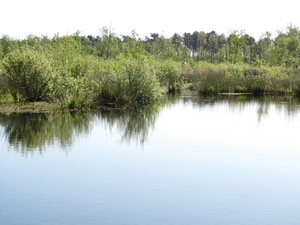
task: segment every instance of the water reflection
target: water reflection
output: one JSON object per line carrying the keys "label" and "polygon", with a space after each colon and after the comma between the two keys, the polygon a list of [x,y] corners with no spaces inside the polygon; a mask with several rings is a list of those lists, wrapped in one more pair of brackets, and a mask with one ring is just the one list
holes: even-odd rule
{"label": "water reflection", "polygon": [[153,128],[162,104],[154,104],[141,107],[126,109],[103,110],[95,113],[87,113],[77,112],[53,114],[45,113],[22,113],[0,114],[0,125],[4,127],[2,136],[6,139],[10,147],[24,155],[36,151],[43,152],[46,146],[52,145],[58,142],[60,148],[66,150],[70,149],[75,139],[81,135],[88,135],[93,128],[94,120],[97,119],[102,123],[107,125],[108,130],[112,130],[115,126],[121,135],[121,142],[128,142],[135,141],[139,144],[144,145],[148,136],[149,130]]}
{"label": "water reflection", "polygon": [[98,115],[98,119],[107,124],[109,129],[111,130],[116,126],[121,134],[121,142],[130,142],[135,141],[137,144],[144,145],[147,140],[148,136],[150,130],[154,128],[155,123],[158,117],[160,109],[162,108],[163,104],[157,103],[159,104],[154,104],[140,107],[118,110],[109,110],[101,111],[96,115]]}
{"label": "water reflection", "polygon": [[3,134],[4,137],[7,141],[10,147],[19,152],[26,155],[30,152],[36,151],[43,152],[46,146],[53,145],[56,141],[60,146],[60,148],[65,149],[69,148],[72,144],[77,135],[84,134],[88,134],[90,129],[90,123],[91,117],[83,113],[69,112],[67,113],[52,114],[48,113],[22,113],[0,114],[0,125],[4,127]]}
{"label": "water reflection", "polygon": [[162,109],[172,107],[179,102],[184,105],[190,105],[200,109],[206,107],[213,109],[220,106],[226,106],[230,112],[238,111],[243,114],[249,105],[256,107],[257,113],[257,119],[259,123],[262,118],[268,116],[270,110],[275,108],[278,112],[282,112],[290,117],[299,112],[300,108],[300,103],[298,98],[288,97],[280,97],[268,96],[258,97],[246,95],[238,96],[199,96],[192,93],[184,93],[180,95],[177,94],[168,96],[165,102],[146,106],[127,109],[102,110],[94,113],[90,112],[85,113],[81,112],[49,113],[22,113],[0,114],[0,126],[3,126],[2,135],[9,146],[23,155],[37,151],[41,153],[44,151],[46,146],[53,145],[57,142],[61,149],[68,150],[79,135],[87,136],[92,131],[94,125],[100,125],[94,121],[97,120],[102,124],[106,124],[108,132],[117,129],[117,135],[120,135],[120,142],[128,143],[133,142],[143,146],[146,143],[149,136],[149,132],[153,129]]}
{"label": "water reflection", "polygon": [[[250,96],[234,96],[202,97],[186,93],[181,95],[171,95],[165,103],[140,108],[107,110],[89,113],[37,114],[20,114],[0,115],[0,171],[6,171],[0,174],[0,224],[100,224],[227,224],[299,224],[300,191],[299,172],[300,155],[297,132],[300,126],[299,100],[290,98],[254,98]],[[42,157],[20,157],[20,152],[24,155],[38,152],[41,148]],[[68,149],[68,157],[63,156],[57,143]],[[142,152],[140,147],[126,144],[128,142],[137,142],[143,144]],[[9,143],[16,151],[6,151]],[[257,123],[260,114],[263,121]],[[119,144],[120,140],[126,143]]]}
{"label": "water reflection", "polygon": [[[192,94],[188,93],[185,95],[181,95],[182,101],[186,104],[192,104],[196,107],[200,107],[209,106],[213,107],[217,105],[223,104],[227,104],[230,109],[234,111],[238,110],[242,112],[250,105],[257,105],[257,118],[259,122],[263,116],[267,116],[269,114],[270,108],[274,106],[278,112],[284,112],[288,116],[293,116],[294,114],[299,112],[300,108],[300,99],[295,97],[287,96],[263,96],[241,95],[235,95],[213,96],[196,96]],[[178,98],[178,96],[173,96],[173,98]]]}

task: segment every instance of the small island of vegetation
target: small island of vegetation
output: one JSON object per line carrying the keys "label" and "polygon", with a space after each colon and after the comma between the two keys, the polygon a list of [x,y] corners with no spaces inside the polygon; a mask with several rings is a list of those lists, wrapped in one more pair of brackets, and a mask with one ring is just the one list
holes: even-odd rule
{"label": "small island of vegetation", "polygon": [[300,31],[298,27],[290,25],[273,39],[268,31],[257,40],[242,31],[233,31],[227,37],[223,34],[219,35],[214,31],[207,33],[197,31],[180,35],[176,33],[169,39],[154,32],[144,39],[139,38],[134,30],[130,36],[123,35],[119,37],[110,29],[103,27],[100,36],[80,36],[80,32],[70,35],[63,36],[55,35],[52,39],[45,36],[38,37],[30,35],[24,40],[14,39],[4,35],[0,40],[0,104],[34,102],[54,103],[64,109],[87,109],[97,106],[121,104],[149,103],[160,99],[163,93],[180,91],[183,86],[188,87],[200,94],[240,93],[263,94],[300,95]]}

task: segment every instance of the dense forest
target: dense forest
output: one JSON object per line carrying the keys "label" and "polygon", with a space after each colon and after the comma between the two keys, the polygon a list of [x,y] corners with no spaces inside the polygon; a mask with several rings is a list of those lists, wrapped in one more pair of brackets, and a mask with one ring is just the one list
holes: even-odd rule
{"label": "dense forest", "polygon": [[227,36],[212,31],[208,33],[196,31],[192,33],[174,34],[169,39],[157,33],[152,33],[142,40],[134,30],[130,36],[125,35],[117,36],[113,31],[106,27],[101,28],[99,36],[81,36],[79,31],[71,35],[61,36],[57,35],[53,37],[28,35],[24,40],[11,38],[5,35],[0,39],[0,93],[4,102],[10,99],[15,102],[32,101],[47,101],[58,102],[64,107],[74,108],[107,102],[148,102],[158,98],[161,94],[162,86],[169,91],[177,91],[185,83],[190,83],[192,88],[200,93],[240,92],[278,94],[300,94],[300,73],[298,68],[300,63],[300,29],[290,24],[284,31],[280,31],[274,39],[268,31],[257,40],[242,31],[233,31]]}

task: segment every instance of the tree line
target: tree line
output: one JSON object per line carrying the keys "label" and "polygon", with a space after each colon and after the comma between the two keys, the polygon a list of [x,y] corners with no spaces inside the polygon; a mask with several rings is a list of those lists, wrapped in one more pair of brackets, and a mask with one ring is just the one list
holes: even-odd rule
{"label": "tree line", "polygon": [[[276,37],[272,39],[271,33],[265,32],[258,41],[243,31],[232,31],[227,37],[223,34],[219,34],[214,31],[209,32],[197,31],[180,35],[176,33],[169,38],[163,36],[157,33],[151,33],[143,39],[139,38],[134,30],[131,35],[124,35],[118,36],[110,29],[104,26],[100,31],[100,35],[95,37],[91,35],[84,36],[80,36],[80,32],[77,32],[72,35],[78,42],[83,53],[89,55],[95,55],[104,58],[115,58],[121,54],[143,54],[160,59],[167,59],[180,60],[189,59],[193,61],[205,61],[211,63],[243,63],[252,64],[262,63],[271,66],[281,66],[298,68],[300,61],[300,31],[298,27],[290,25],[284,31],[280,31]],[[30,35],[24,40],[17,40],[4,35],[0,40],[0,58],[2,58],[10,52],[24,44],[37,48],[51,42],[55,43],[60,38],[56,35],[51,39],[46,36],[38,37]]]}

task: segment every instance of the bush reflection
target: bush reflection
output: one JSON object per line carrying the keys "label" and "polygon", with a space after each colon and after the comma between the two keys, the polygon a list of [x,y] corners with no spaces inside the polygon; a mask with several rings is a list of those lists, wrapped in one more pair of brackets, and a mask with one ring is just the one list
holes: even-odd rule
{"label": "bush reflection", "polygon": [[75,112],[53,113],[22,113],[0,114],[0,123],[2,134],[9,147],[19,152],[23,155],[30,153],[37,152],[43,153],[47,146],[58,144],[60,149],[69,150],[78,136],[85,136],[89,135],[94,127],[100,124],[95,121],[99,120],[101,125],[105,125],[108,132],[117,129],[117,135],[120,135],[120,141],[127,143],[135,142],[140,145],[144,145],[149,136],[149,132],[154,128],[160,112],[164,108],[171,107],[179,102],[187,106],[190,105],[197,108],[221,106],[222,104],[228,106],[230,111],[239,111],[243,113],[248,105],[254,105],[257,109],[257,119],[259,123],[263,116],[268,116],[270,108],[274,108],[279,111],[284,113],[288,116],[297,115],[300,109],[300,103],[298,98],[288,97],[283,96],[279,97],[268,96],[258,97],[244,95],[238,96],[197,96],[190,94],[175,95],[168,96],[166,101],[162,103],[127,109],[110,109],[100,110],[96,112]]}

